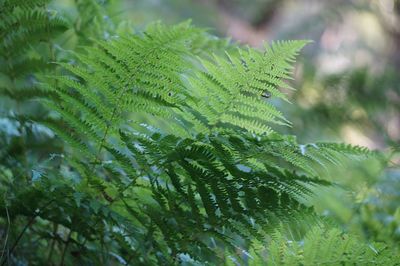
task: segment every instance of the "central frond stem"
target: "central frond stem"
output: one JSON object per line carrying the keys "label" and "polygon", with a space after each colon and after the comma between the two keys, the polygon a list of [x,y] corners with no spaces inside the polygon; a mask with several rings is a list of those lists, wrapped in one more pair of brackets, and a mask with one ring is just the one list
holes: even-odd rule
{"label": "central frond stem", "polygon": [[[100,163],[99,157],[105,141],[109,131],[112,126],[112,122],[113,122],[117,111],[117,107],[116,105],[113,109],[109,122],[106,127],[105,131],[101,140],[97,151],[95,157],[95,161],[96,163],[94,163],[90,172],[92,173],[90,174],[94,174],[94,172],[97,161],[98,162]],[[126,87],[121,93],[118,98],[118,101],[121,100],[127,90]]]}

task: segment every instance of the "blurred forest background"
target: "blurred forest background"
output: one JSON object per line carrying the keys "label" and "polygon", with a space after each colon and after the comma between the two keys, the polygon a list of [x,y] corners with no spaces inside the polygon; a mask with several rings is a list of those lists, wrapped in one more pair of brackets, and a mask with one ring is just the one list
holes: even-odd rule
{"label": "blurred forest background", "polygon": [[[120,21],[128,19],[132,25],[115,24],[122,28],[132,27],[142,30],[148,23],[159,20],[170,25],[190,19],[194,25],[209,28],[211,33],[245,45],[261,47],[263,43],[275,40],[306,39],[313,41],[301,52],[291,84],[297,91],[288,91],[290,101],[294,104],[278,102],[279,108],[292,123],[292,127],[277,130],[297,135],[299,142],[308,142],[312,140],[345,142],[383,151],[382,155],[368,160],[326,170],[337,186],[317,191],[314,203],[320,213],[332,219],[346,231],[356,234],[367,240],[384,241],[398,249],[400,245],[400,0],[113,0],[105,20]],[[8,118],[10,109],[0,101],[0,136],[18,136],[18,132]],[[72,9],[74,0],[58,0],[53,3],[58,10]]]}
{"label": "blurred forest background", "polygon": [[321,213],[332,218],[346,230],[357,234],[368,240],[386,241],[397,247],[400,243],[400,162],[399,158],[400,128],[400,1],[393,0],[178,0],[125,0],[121,9],[115,9],[114,14],[134,21],[134,27],[144,27],[147,23],[157,20],[172,24],[188,19],[192,20],[194,25],[209,28],[213,34],[253,47],[261,47],[263,43],[275,40],[302,39],[313,40],[302,53],[297,65],[293,85],[297,90],[288,92],[293,104],[281,103],[283,111],[294,124],[287,132],[297,135],[300,142],[319,140],[342,141],[384,151],[382,158],[329,170],[332,180],[338,183],[337,187],[317,192],[315,203]]}

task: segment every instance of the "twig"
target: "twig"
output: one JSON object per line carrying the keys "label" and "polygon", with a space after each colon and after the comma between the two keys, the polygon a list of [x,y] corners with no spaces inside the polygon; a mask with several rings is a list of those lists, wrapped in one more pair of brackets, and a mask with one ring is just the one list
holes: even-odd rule
{"label": "twig", "polygon": [[70,231],[67,238],[64,248],[62,252],[61,260],[59,265],[62,266],[64,265],[65,255],[69,244],[71,239],[72,231],[71,229]]}
{"label": "twig", "polygon": [[[56,241],[56,239],[57,238],[53,237],[50,248],[47,260],[47,265],[50,265],[50,263],[53,253]],[[53,236],[55,236],[57,232],[58,228],[58,224],[54,223],[53,232]]]}
{"label": "twig", "polygon": [[[9,254],[8,256],[12,254],[14,250],[23,236],[28,228],[34,223],[36,217],[38,217],[44,209],[46,209],[53,201],[54,200],[50,200],[49,202],[45,204],[43,208],[36,212],[31,218],[20,233],[15,241],[12,246],[8,253]],[[5,265],[5,263],[9,261],[7,257],[7,260],[4,260],[1,265],[1,266]]]}
{"label": "twig", "polygon": [[[2,261],[4,254],[5,253],[8,241],[9,232],[10,228],[10,223],[11,225],[8,209],[7,204],[5,204],[5,208],[6,212],[8,225],[7,228],[4,244],[4,249],[3,247],[2,253],[0,258],[0,262]],[[6,203],[5,199],[4,202]],[[6,253],[9,254],[9,252]]]}
{"label": "twig", "polygon": [[[38,214],[37,212],[37,214],[31,217],[31,218],[20,233],[14,243],[9,251],[9,254],[12,254],[18,243],[26,231],[33,223]],[[5,260],[4,260],[1,265],[3,266],[8,260],[9,259]]]}

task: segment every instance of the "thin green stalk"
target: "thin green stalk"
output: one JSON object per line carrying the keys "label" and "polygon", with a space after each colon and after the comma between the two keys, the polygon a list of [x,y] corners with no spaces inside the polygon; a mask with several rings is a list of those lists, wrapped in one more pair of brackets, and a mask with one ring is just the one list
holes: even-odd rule
{"label": "thin green stalk", "polygon": [[[9,250],[9,255],[11,255],[15,249],[17,245],[25,233],[28,228],[33,224],[37,215],[34,215],[28,222],[20,233],[10,249]],[[8,259],[6,260],[4,260],[1,265],[5,265],[5,263],[9,261]]]}
{"label": "thin green stalk", "polygon": [[60,264],[58,265],[62,266],[64,265],[65,255],[68,248],[69,244],[71,240],[72,231],[71,229],[67,237],[67,240],[66,240],[64,248],[62,252]]}
{"label": "thin green stalk", "polygon": [[[54,237],[53,238],[51,242],[50,248],[47,260],[47,264],[50,265],[51,263],[50,264],[52,257],[56,241],[56,238]],[[53,226],[53,236],[54,236],[57,234],[58,228],[58,224],[54,223]]]}
{"label": "thin green stalk", "polygon": [[[34,222],[36,218],[37,217],[41,214],[43,210],[47,208],[53,201],[54,200],[50,200],[43,208],[38,211],[31,217],[26,225],[25,225],[23,229],[17,237],[10,249],[8,253],[9,253],[9,256],[13,253],[19,242],[27,230]],[[7,260],[4,260],[1,265],[5,265],[5,263],[9,261],[8,257]]]}
{"label": "thin green stalk", "polygon": [[[4,243],[4,245],[0,259],[0,263],[3,259],[4,253],[6,252],[6,248],[7,248],[9,234],[11,222],[10,223],[10,218],[8,210],[7,204],[5,204],[5,208],[7,219],[8,226],[7,227],[6,235]],[[6,253],[9,254],[9,252]],[[8,258],[8,255],[7,256]]]}

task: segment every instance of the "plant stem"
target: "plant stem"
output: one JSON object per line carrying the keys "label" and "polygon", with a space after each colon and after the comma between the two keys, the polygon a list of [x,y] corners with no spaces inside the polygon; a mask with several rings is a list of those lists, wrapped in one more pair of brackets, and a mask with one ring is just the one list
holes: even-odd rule
{"label": "plant stem", "polygon": [[69,244],[71,239],[72,231],[71,229],[68,235],[64,248],[62,252],[60,264],[58,265],[62,266],[64,265],[65,255]]}
{"label": "plant stem", "polygon": [[[35,213],[28,222],[20,233],[15,241],[12,246],[8,253],[8,257],[11,255],[19,242],[26,231],[34,222],[36,218],[37,217],[41,214],[43,210],[47,208],[53,201],[54,200],[51,200],[45,204],[42,208],[35,212]],[[9,261],[7,257],[7,260],[4,260],[1,265],[1,266],[6,265],[4,264]]]}
{"label": "plant stem", "polygon": [[[28,228],[32,225],[34,221],[37,216],[37,214],[32,217],[31,218],[20,233],[12,246],[9,251],[9,255],[11,255],[19,242],[22,237]],[[4,260],[1,265],[3,266],[8,260],[9,259],[5,260]]]}
{"label": "plant stem", "polygon": [[[6,252],[6,248],[8,243],[8,239],[10,228],[11,223],[10,220],[7,204],[5,204],[5,208],[6,212],[8,225],[7,228],[6,235],[4,243],[4,247],[2,251],[2,252],[0,259],[0,263],[2,260],[5,252]],[[8,254],[10,253],[8,252],[6,253]],[[8,258],[8,255],[7,256]]]}
{"label": "plant stem", "polygon": [[[51,260],[53,253],[56,241],[56,238],[53,238],[51,243],[49,252],[47,260],[47,264],[50,265]],[[53,235],[54,237],[57,233],[58,229],[58,224],[54,223],[53,226]]]}

